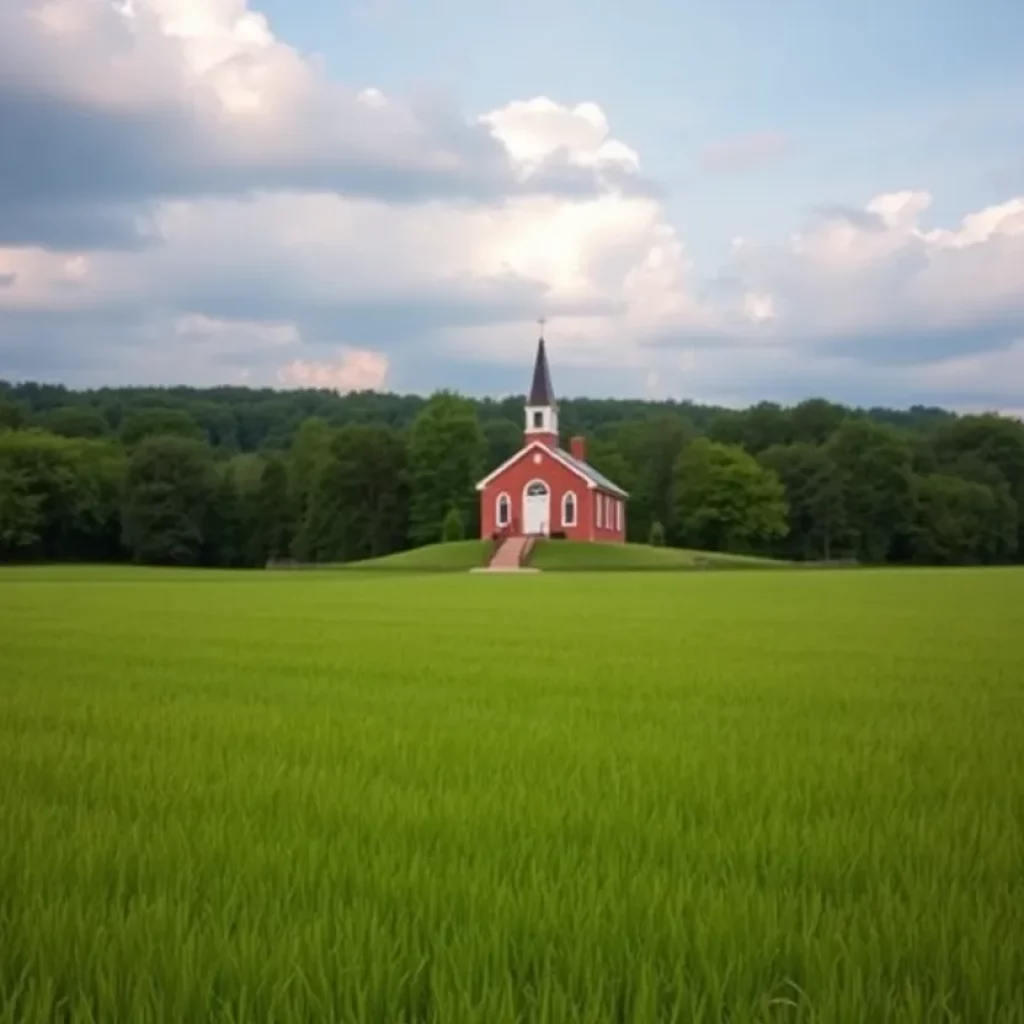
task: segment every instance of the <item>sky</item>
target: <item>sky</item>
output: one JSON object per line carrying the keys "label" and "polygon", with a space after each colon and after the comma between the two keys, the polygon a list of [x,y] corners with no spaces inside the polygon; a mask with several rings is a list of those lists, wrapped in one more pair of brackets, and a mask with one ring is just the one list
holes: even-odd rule
{"label": "sky", "polygon": [[997,0],[725,1],[698,4],[682,0],[516,0],[0,0],[0,379],[57,381],[76,387],[129,384],[237,384],[503,395],[524,392],[542,318],[559,394],[688,399],[736,406],[819,396],[854,405],[930,406],[1024,414],[1024,5]]}

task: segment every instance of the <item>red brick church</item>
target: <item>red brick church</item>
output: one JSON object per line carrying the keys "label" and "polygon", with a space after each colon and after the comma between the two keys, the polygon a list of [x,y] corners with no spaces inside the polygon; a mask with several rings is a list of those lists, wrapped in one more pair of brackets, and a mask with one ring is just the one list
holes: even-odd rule
{"label": "red brick church", "polygon": [[585,439],[573,436],[568,452],[560,447],[558,412],[543,337],[539,339],[531,388],[525,406],[524,447],[479,482],[481,534],[484,539],[499,534],[518,536],[540,536],[563,535],[569,540],[599,542],[625,542],[627,493],[587,463]]}

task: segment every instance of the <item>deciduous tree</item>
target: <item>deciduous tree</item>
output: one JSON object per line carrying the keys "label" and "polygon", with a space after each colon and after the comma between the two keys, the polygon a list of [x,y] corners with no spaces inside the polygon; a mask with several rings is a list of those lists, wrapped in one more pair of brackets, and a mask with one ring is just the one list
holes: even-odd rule
{"label": "deciduous tree", "polygon": [[785,535],[787,528],[785,491],[777,476],[740,448],[700,438],[690,444],[678,459],[675,475],[676,515],[680,536],[688,545],[713,550],[747,550]]}
{"label": "deciduous tree", "polygon": [[444,391],[434,394],[413,423],[409,440],[409,460],[411,493],[410,536],[414,544],[435,543],[442,534],[442,524],[449,510],[454,507],[462,514],[464,523],[475,524],[478,515],[475,483],[483,474],[485,441],[473,403],[460,396]]}
{"label": "deciduous tree", "polygon": [[759,457],[761,464],[776,474],[785,488],[788,510],[789,531],[779,544],[779,553],[789,558],[805,560],[832,558],[837,545],[845,542],[848,532],[842,479],[838,466],[822,446],[806,443],[775,445],[762,452]]}
{"label": "deciduous tree", "polygon": [[858,558],[869,563],[879,563],[894,555],[899,542],[909,537],[913,529],[912,448],[909,439],[897,430],[862,417],[850,417],[843,421],[826,446],[826,452],[838,467],[842,481],[844,507]]}
{"label": "deciduous tree", "polygon": [[321,466],[305,525],[309,554],[316,561],[348,561],[376,556],[400,549],[404,546],[407,529],[407,475],[405,442],[399,432],[385,426],[352,425],[338,430],[331,444],[329,456]]}
{"label": "deciduous tree", "polygon": [[124,542],[135,561],[151,564],[197,565],[202,562],[205,542],[211,531],[210,517],[216,506],[215,496],[219,482],[210,448],[201,442],[177,436],[156,436],[142,441],[134,450],[128,463],[122,518]]}

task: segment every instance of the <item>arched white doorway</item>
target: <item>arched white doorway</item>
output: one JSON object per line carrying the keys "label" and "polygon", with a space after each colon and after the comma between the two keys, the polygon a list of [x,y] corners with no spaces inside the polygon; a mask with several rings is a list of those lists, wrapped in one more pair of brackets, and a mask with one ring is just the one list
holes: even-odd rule
{"label": "arched white doorway", "polygon": [[523,532],[528,535],[547,535],[550,531],[550,490],[544,482],[539,480],[534,480],[527,484],[524,490],[523,507]]}

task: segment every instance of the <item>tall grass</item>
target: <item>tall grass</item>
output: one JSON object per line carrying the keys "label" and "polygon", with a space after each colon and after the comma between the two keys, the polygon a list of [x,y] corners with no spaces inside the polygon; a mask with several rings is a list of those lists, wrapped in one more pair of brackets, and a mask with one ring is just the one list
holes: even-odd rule
{"label": "tall grass", "polygon": [[342,574],[192,574],[81,570],[0,574],[0,1022],[338,1021],[510,1024],[514,1022],[1024,1022],[1024,572],[1000,571],[393,578]]}

